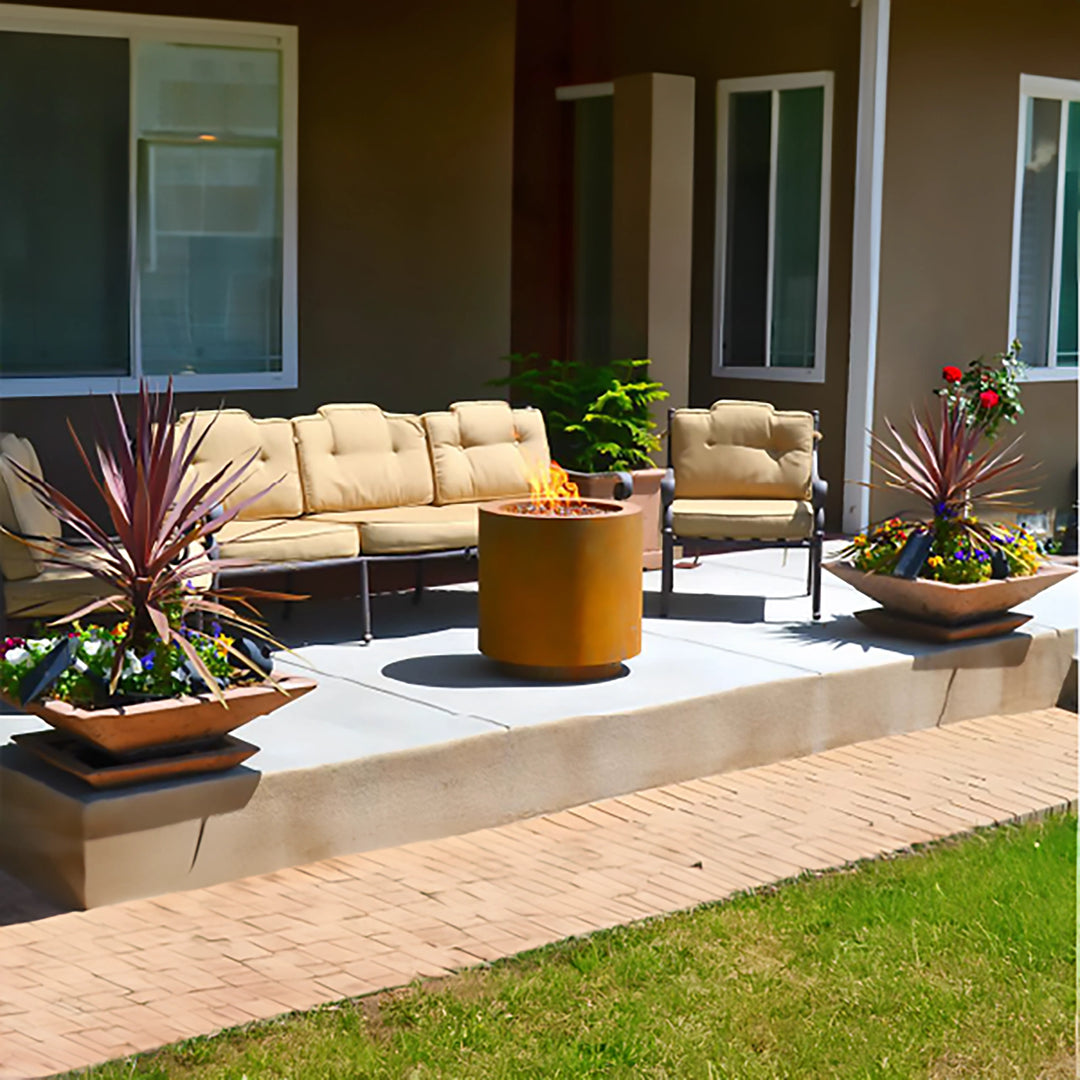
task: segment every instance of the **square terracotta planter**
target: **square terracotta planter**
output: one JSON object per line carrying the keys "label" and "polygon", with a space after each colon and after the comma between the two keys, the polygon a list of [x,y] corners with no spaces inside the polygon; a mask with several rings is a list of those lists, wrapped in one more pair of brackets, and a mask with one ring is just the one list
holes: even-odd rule
{"label": "square terracotta planter", "polygon": [[[661,531],[661,483],[666,471],[661,468],[630,470],[634,487],[633,495],[626,501],[639,507],[641,511],[642,539],[642,568],[648,570],[660,569],[662,562]],[[613,500],[617,480],[615,473],[589,473],[569,472],[570,479],[577,484],[582,498]]]}
{"label": "square terracotta planter", "polygon": [[917,621],[948,626],[959,626],[991,620],[1074,573],[1075,567],[1046,562],[1033,575],[966,584],[951,584],[919,578],[913,580],[859,570],[845,559],[822,563],[824,568],[880,604],[885,610]]}

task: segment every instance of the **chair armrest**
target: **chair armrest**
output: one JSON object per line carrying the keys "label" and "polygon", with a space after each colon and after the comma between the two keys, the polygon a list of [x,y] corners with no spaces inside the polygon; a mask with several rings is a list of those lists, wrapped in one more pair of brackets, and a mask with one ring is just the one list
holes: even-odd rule
{"label": "chair armrest", "polygon": [[627,471],[617,471],[615,474],[615,484],[613,494],[614,498],[619,501],[624,501],[630,498],[634,492],[634,486],[633,477],[631,473]]}
{"label": "chair armrest", "polygon": [[668,467],[660,483],[661,507],[661,528],[667,530],[671,528],[672,522],[672,506],[675,495],[675,474],[673,468]]}

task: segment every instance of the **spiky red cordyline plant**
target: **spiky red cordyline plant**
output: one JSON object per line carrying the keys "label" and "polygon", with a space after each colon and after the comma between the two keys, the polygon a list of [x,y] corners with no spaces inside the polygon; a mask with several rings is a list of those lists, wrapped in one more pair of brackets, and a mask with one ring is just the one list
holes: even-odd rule
{"label": "spiky red cordyline plant", "polygon": [[977,453],[983,434],[982,427],[968,424],[964,410],[942,398],[940,421],[936,428],[928,412],[924,419],[912,412],[912,441],[906,440],[888,419],[886,425],[896,444],[895,448],[875,434],[871,434],[874,447],[886,457],[873,457],[873,465],[887,477],[883,486],[904,491],[928,502],[934,518],[954,519],[963,516],[968,501],[1001,502],[1027,489],[988,490],[986,485],[1019,467],[1023,456],[1015,452],[1019,438],[998,451],[992,447],[981,453]]}
{"label": "spiky red cordyline plant", "polygon": [[[245,565],[242,560],[209,558],[205,541],[274,487],[278,480],[211,519],[210,510],[223,504],[244,480],[259,451],[242,462],[225,464],[206,481],[199,481],[190,467],[213,422],[196,438],[191,423],[178,436],[173,411],[172,379],[164,393],[151,395],[144,381],[140,386],[135,428],[130,432],[115,394],[109,431],[100,433],[94,448],[100,471],[100,480],[69,420],[67,424],[80,456],[106,506],[114,535],[110,535],[91,515],[53,485],[12,461],[8,462],[44,506],[84,542],[74,544],[64,540],[44,542],[14,537],[43,553],[50,565],[81,569],[112,586],[112,593],[51,624],[60,626],[105,609],[127,616],[128,629],[116,646],[109,691],[114,693],[128,648],[143,653],[155,642],[177,646],[220,701],[224,700],[217,682],[185,634],[185,623],[193,616],[212,616],[275,645],[256,620],[235,610],[238,603],[255,615],[249,598],[297,599],[288,595],[251,589],[219,589],[192,585],[194,579],[211,578],[220,569]],[[229,652],[238,664],[262,675],[245,655],[230,646]]]}

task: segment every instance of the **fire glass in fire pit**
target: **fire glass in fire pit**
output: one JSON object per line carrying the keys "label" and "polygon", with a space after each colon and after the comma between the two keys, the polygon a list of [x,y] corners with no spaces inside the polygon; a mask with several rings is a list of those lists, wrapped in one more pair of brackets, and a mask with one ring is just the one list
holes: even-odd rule
{"label": "fire glass in fire pit", "polygon": [[483,654],[528,677],[558,680],[580,680],[611,677],[621,672],[622,662],[641,652],[642,585],[641,559],[642,525],[638,506],[605,500],[582,500],[562,469],[552,462],[551,475],[531,484],[533,497],[483,505],[479,512],[479,646]]}

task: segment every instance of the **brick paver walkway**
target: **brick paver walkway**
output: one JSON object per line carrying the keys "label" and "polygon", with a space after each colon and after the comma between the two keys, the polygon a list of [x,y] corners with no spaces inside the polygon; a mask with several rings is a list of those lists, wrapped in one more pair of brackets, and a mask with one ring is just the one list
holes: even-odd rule
{"label": "brick paver walkway", "polygon": [[696,905],[786,877],[1072,804],[1076,797],[1076,716],[1056,709],[1010,717],[991,717],[860,744],[787,762],[654,789],[455,838],[345,857],[225,885],[89,911],[54,914],[7,878],[0,883],[0,1078],[38,1076],[100,1061],[244,1022],[442,974],[574,935]]}

